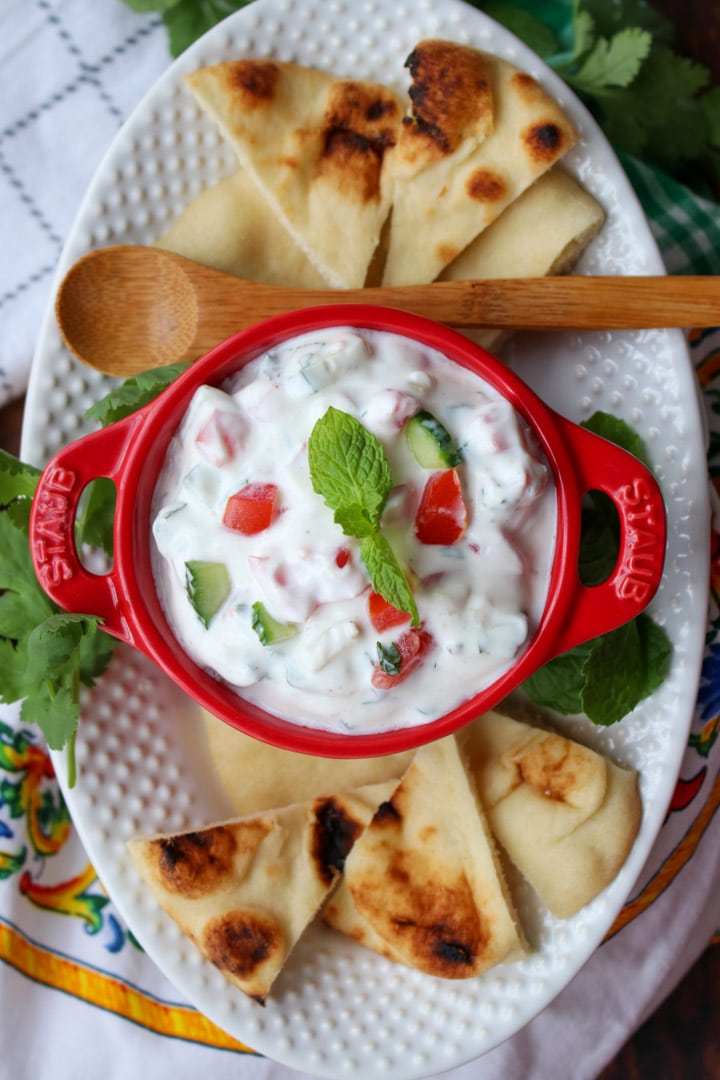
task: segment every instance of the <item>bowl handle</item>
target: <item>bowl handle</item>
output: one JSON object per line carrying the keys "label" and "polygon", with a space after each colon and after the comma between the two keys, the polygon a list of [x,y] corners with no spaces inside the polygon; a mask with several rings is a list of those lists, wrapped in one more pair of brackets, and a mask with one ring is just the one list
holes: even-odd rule
{"label": "bowl handle", "polygon": [[74,530],[78,504],[83,490],[91,481],[104,477],[112,479],[119,490],[125,453],[140,419],[137,413],[106,428],[79,439],[59,451],[45,467],[38,482],[31,509],[29,539],[36,576],[49,597],[65,610],[97,616],[103,620],[103,629],[132,645],[133,633],[121,611],[117,577],[112,573],[94,574],[82,565],[75,543]]}
{"label": "bowl handle", "polygon": [[[662,575],[666,549],[666,515],[662,494],[653,475],[638,458],[609,441],[559,416],[582,493],[598,490],[607,494],[615,504],[620,520],[620,540],[618,558],[610,577],[601,584],[587,587],[578,581],[569,616],[553,651],[557,654],[618,627],[641,613],[657,591]],[[578,551],[568,554],[568,558],[578,559]]]}

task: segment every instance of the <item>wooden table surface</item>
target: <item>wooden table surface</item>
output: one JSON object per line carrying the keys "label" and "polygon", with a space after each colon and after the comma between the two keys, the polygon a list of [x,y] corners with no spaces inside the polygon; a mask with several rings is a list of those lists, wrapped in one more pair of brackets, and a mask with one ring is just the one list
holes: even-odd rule
{"label": "wooden table surface", "polygon": [[[597,1080],[720,1080],[720,945],[710,945],[672,994],[634,1035]],[[703,63],[711,70],[714,82],[720,83],[720,0],[653,0],[653,5],[674,19],[678,28],[676,43],[677,50]],[[17,454],[19,449],[23,402],[16,401],[0,409],[0,447]],[[572,1077],[558,1077],[558,1080],[572,1080]]]}

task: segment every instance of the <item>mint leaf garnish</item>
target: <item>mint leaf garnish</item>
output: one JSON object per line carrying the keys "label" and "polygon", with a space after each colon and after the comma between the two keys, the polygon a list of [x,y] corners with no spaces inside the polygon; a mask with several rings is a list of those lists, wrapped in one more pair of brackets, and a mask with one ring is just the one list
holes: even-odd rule
{"label": "mint leaf garnish", "polygon": [[378,663],[381,670],[388,675],[395,676],[399,674],[401,669],[402,657],[399,648],[393,643],[387,645],[377,642]]}
{"label": "mint leaf garnish", "polygon": [[[548,662],[523,683],[523,689],[535,703],[567,715],[584,713],[593,723],[608,726],[619,721],[662,684],[668,672],[672,654],[672,645],[665,631],[645,612],[617,629],[571,649]],[[615,503],[601,491],[590,492],[590,503],[584,510],[578,569],[581,581],[587,586],[599,585],[611,575],[617,559],[619,540],[619,520]],[[615,416],[598,411],[582,426],[622,447],[649,466],[648,456],[643,441],[629,425]]]}
{"label": "mint leaf garnish", "polygon": [[379,524],[392,484],[389,466],[381,442],[353,416],[331,406],[313,428],[308,443],[308,458],[313,488],[333,511],[335,520],[345,534],[361,540],[360,553],[370,576],[373,589],[394,607],[411,615],[412,625],[419,625],[419,615],[410,586],[390,544],[380,531]]}
{"label": "mint leaf garnish", "polygon": [[308,443],[308,457],[313,487],[331,509],[353,517],[365,517],[370,526],[377,527],[392,484],[388,463],[379,440],[353,416],[331,406],[314,427]]}
{"label": "mint leaf garnish", "polygon": [[363,538],[361,543],[360,554],[370,575],[374,591],[378,593],[390,604],[398,610],[411,614],[411,625],[419,625],[419,615],[413,594],[406,577],[389,542],[381,532],[377,531]]}

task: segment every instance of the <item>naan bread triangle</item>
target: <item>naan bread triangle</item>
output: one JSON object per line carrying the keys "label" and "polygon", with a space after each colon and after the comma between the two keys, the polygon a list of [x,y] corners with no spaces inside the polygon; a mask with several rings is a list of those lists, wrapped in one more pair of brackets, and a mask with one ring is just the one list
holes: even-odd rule
{"label": "naan bread triangle", "polygon": [[353,910],[368,930],[353,936],[388,956],[431,975],[453,979],[472,977],[499,963],[520,958],[528,951],[473,783],[460,756],[456,739],[451,736],[421,748],[391,798],[381,805],[347,858],[342,882],[322,915],[329,925],[347,929],[332,917]]}
{"label": "naan bread triangle", "polygon": [[218,719],[209,712],[203,711],[209,755],[220,783],[237,815],[241,816],[342,791],[392,780],[397,783],[413,759],[414,751],[362,759],[345,759],[323,758],[279,748],[244,734]]}
{"label": "naan bread triangle", "polygon": [[459,737],[478,788],[493,835],[548,909],[559,917],[571,917],[614,879],[627,857],[639,828],[642,813],[637,773],[572,740],[492,710],[469,725]]}
{"label": "naan bread triangle", "polygon": [[393,781],[212,825],[195,831],[131,839],[127,845],[134,864],[164,910],[194,942],[204,957],[216,965],[230,982],[262,1004],[291,951],[339,878],[348,852],[370,820],[378,805],[392,794]]}
{"label": "naan bread triangle", "polygon": [[389,210],[391,189],[387,181],[386,156],[392,153],[401,125],[403,109],[399,96],[380,84],[344,79],[295,64],[265,60],[237,60],[203,68],[185,76],[188,88],[233,145],[242,166],[249,172],[276,215],[331,287],[361,287]]}
{"label": "naan bread triangle", "polygon": [[245,170],[240,170],[206,189],[193,199],[169,228],[156,242],[156,246],[191,259],[217,270],[250,280],[285,286],[312,288],[326,288],[325,279],[293,240],[274,214],[255,183]]}
{"label": "naan bread triangle", "polygon": [[[430,282],[486,227],[570,149],[578,135],[558,105],[533,78],[501,58],[485,55],[494,112],[492,132],[469,151],[466,139],[427,165],[418,173],[409,172],[404,165],[410,152],[406,144],[416,139],[413,124],[404,124],[393,158],[387,164],[393,181],[391,227],[383,283],[388,285]],[[446,56],[453,50],[450,42],[425,41],[416,46],[415,55],[443,48]],[[441,71],[428,64],[428,81],[442,79]]]}

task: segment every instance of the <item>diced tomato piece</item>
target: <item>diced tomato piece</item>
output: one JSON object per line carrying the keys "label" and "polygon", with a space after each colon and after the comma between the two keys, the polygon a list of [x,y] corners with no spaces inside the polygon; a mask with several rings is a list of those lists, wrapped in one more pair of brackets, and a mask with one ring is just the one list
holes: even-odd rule
{"label": "diced tomato piece", "polygon": [[419,666],[434,643],[433,636],[420,627],[410,629],[401,635],[395,644],[400,654],[400,665],[398,673],[394,675],[385,672],[378,663],[373,669],[371,682],[374,687],[384,690],[391,689],[403,681]]}
{"label": "diced tomato piece", "polygon": [[228,464],[242,445],[244,432],[244,422],[240,415],[215,409],[209,416],[198,433],[195,442],[202,456],[213,465],[220,466]]}
{"label": "diced tomato piece", "polygon": [[410,620],[410,614],[395,608],[390,604],[378,593],[371,591],[368,598],[368,609],[371,622],[376,631],[383,632],[393,627],[398,626]]}
{"label": "diced tomato piece", "polygon": [[250,483],[228,498],[223,517],[223,524],[245,535],[254,535],[268,528],[275,516],[277,495],[278,490],[276,485],[271,483]]}
{"label": "diced tomato piece", "polygon": [[351,551],[347,548],[343,547],[338,549],[335,558],[335,563],[339,569],[343,569],[350,562],[351,556]]}
{"label": "diced tomato piece", "polygon": [[457,542],[467,526],[467,512],[463,497],[460,479],[456,468],[432,474],[425,485],[415,519],[415,534],[422,543],[430,545],[451,545]]}

